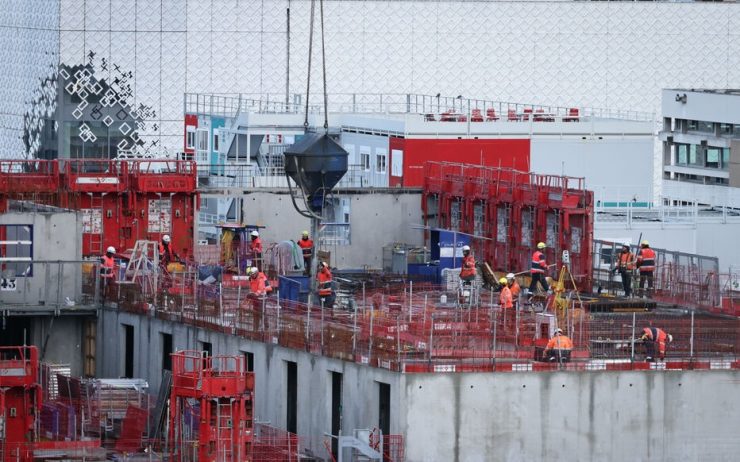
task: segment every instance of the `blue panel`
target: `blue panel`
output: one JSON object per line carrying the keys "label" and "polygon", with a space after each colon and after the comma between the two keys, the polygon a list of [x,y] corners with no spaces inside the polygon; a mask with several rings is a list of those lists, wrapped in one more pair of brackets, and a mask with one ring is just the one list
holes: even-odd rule
{"label": "blue panel", "polygon": [[445,268],[454,268],[460,266],[462,255],[462,246],[470,244],[470,236],[458,233],[454,231],[431,230],[431,252],[432,260],[439,260],[440,269]]}

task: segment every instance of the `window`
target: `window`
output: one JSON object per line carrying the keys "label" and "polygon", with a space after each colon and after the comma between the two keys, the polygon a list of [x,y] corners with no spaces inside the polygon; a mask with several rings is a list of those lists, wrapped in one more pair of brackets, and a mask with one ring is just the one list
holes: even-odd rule
{"label": "window", "polygon": [[386,173],[386,170],[387,158],[386,154],[377,154],[376,152],[376,173],[380,173],[382,174]]}
{"label": "window", "polygon": [[30,225],[0,225],[0,275],[4,278],[27,277],[32,276],[32,255],[33,227]]}
{"label": "window", "polygon": [[698,145],[689,145],[689,164],[692,165],[699,165],[699,160],[698,162],[699,157],[697,154],[698,148],[697,150]]}
{"label": "window", "polygon": [[724,135],[731,135],[733,132],[733,124],[721,123],[720,126],[720,133]]}
{"label": "window", "polygon": [[721,161],[722,165],[721,166],[722,169],[727,170],[729,166],[730,152],[730,148],[722,148],[721,157]]}
{"label": "window", "polygon": [[208,143],[209,135],[207,130],[202,130],[198,129],[196,133],[196,149],[200,151],[208,151]]}
{"label": "window", "polygon": [[362,168],[366,171],[370,171],[370,153],[368,152],[361,152],[360,157],[360,161]]}
{"label": "window", "polygon": [[195,131],[195,127],[190,126],[186,126],[186,149],[194,149],[195,147],[195,139],[196,135]]}
{"label": "window", "polygon": [[161,333],[162,351],[162,370],[172,370],[172,363],[171,356],[173,352],[173,346],[172,335],[168,333]]}
{"label": "window", "polygon": [[213,150],[218,152],[219,150],[219,130],[215,129],[214,128],[213,135]]}
{"label": "window", "polygon": [[720,168],[720,162],[721,148],[711,147],[707,147],[706,152],[706,159],[705,166],[709,168]]}
{"label": "window", "polygon": [[131,325],[122,324],[124,332],[124,371],[123,378],[134,378],[134,327]]}
{"label": "window", "polygon": [[676,158],[676,164],[681,165],[686,165],[688,162],[688,145],[684,144],[675,144]]}

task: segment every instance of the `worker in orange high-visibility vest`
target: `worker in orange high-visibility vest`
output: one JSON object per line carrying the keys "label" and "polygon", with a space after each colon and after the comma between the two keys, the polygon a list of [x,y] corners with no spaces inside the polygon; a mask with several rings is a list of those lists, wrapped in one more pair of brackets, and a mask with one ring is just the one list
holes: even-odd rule
{"label": "worker in orange high-visibility vest", "polygon": [[545,292],[549,291],[549,287],[546,278],[546,273],[548,268],[544,251],[547,245],[543,242],[539,242],[537,245],[537,250],[533,253],[530,266],[531,282],[529,288],[530,293],[534,293],[537,287],[539,283]]}
{"label": "worker in orange high-visibility vest", "polygon": [[557,328],[555,334],[549,341],[544,352],[549,361],[567,362],[570,358],[570,353],[573,348],[573,343],[571,339],[563,333],[562,329]]}
{"label": "worker in orange high-visibility vest", "polygon": [[317,275],[317,290],[321,303],[324,308],[333,308],[335,300],[335,296],[333,288],[333,277],[328,265],[325,261],[319,264],[319,271]]}
{"label": "worker in orange high-visibility vest", "polygon": [[463,251],[463,256],[460,274],[460,278],[464,283],[469,284],[475,280],[476,274],[476,263],[474,258],[471,254],[471,250],[468,245],[464,245],[462,249]]}
{"label": "worker in orange high-visibility vest", "polygon": [[159,251],[159,257],[160,265],[166,268],[169,263],[175,262],[180,259],[173,247],[171,243],[171,239],[168,234],[163,235],[158,249]]}
{"label": "worker in orange high-visibility vest", "polygon": [[641,248],[638,252],[637,259],[637,267],[638,265],[640,275],[639,280],[639,296],[645,296],[645,286],[647,283],[647,297],[651,298],[652,296],[654,280],[654,273],[656,266],[656,254],[654,250],[650,248],[649,242],[646,240],[641,241]]}
{"label": "worker in orange high-visibility vest", "polygon": [[635,259],[634,255],[630,250],[629,244],[624,244],[618,256],[617,264],[614,270],[619,272],[621,277],[625,297],[630,297],[632,292],[631,289],[632,273],[635,266]]}
{"label": "worker in orange high-visibility vest", "polygon": [[260,270],[262,266],[262,254],[263,248],[259,233],[256,229],[250,232],[250,237],[249,250],[252,255],[254,265]]}
{"label": "worker in orange high-visibility vest", "polygon": [[499,283],[502,287],[499,298],[500,305],[502,309],[513,309],[513,297],[512,292],[508,284],[507,278],[503,277],[499,279]]}
{"label": "worker in orange high-visibility vest", "polygon": [[516,279],[515,273],[508,273],[506,276],[508,286],[511,292],[512,298],[515,306],[517,306],[518,301],[521,290],[520,286]]}
{"label": "worker in orange high-visibility vest", "polygon": [[666,333],[663,329],[652,327],[647,327],[643,329],[643,334],[641,338],[646,347],[646,362],[654,362],[656,351],[655,347],[658,346],[658,358],[662,360],[665,358],[666,348],[666,344],[673,342],[673,335]]}
{"label": "worker in orange high-visibility vest", "polygon": [[310,274],[311,267],[310,267],[314,249],[314,244],[313,240],[309,238],[309,234],[308,231],[303,231],[301,239],[297,243],[302,250],[303,259],[304,263],[304,270],[306,275]]}
{"label": "worker in orange high-visibility vest", "polygon": [[269,285],[269,281],[265,274],[256,267],[252,267],[250,270],[250,277],[249,281],[250,291],[250,295],[261,297],[266,295],[272,291],[272,287]]}
{"label": "worker in orange high-visibility vest", "polygon": [[101,257],[100,269],[99,272],[101,280],[101,292],[103,299],[105,299],[115,278],[115,263],[114,256],[117,250],[113,247],[109,246],[106,251],[106,254]]}

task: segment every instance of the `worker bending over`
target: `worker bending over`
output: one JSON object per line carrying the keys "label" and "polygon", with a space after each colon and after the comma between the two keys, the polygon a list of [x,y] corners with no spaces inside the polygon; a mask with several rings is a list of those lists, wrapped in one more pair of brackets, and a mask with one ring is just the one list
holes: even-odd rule
{"label": "worker bending over", "polygon": [[537,245],[537,249],[532,256],[530,269],[531,281],[529,288],[529,292],[533,294],[537,288],[537,284],[539,283],[545,292],[549,291],[549,287],[546,278],[546,273],[548,268],[544,251],[547,245],[543,242],[539,242]]}
{"label": "worker bending over", "polygon": [[159,245],[159,254],[160,264],[166,268],[170,263],[178,261],[179,257],[175,251],[171,243],[171,239],[169,235],[166,234],[162,236],[161,241]]}
{"label": "worker bending over", "polygon": [[572,341],[568,336],[564,335],[562,329],[557,328],[555,334],[549,341],[544,352],[549,361],[568,362],[570,359],[571,350],[573,349],[573,345]]}
{"label": "worker bending over", "polygon": [[306,275],[310,274],[311,264],[313,253],[314,244],[313,240],[309,238],[309,234],[308,231],[303,231],[302,238],[298,241],[298,245],[302,250],[303,259],[304,263],[304,270]]}
{"label": "worker bending over", "polygon": [[466,285],[470,285],[474,281],[476,277],[476,263],[474,258],[471,254],[471,250],[468,245],[464,245],[462,249],[463,251],[463,257],[461,269],[460,274],[460,278],[462,282]]}
{"label": "worker bending over", "polygon": [[332,274],[327,263],[322,261],[319,266],[319,271],[317,275],[317,282],[318,280],[317,290],[321,303],[324,308],[333,308],[335,300],[335,296],[333,288],[333,281]]}
{"label": "worker bending over", "polygon": [[647,283],[647,297],[651,298],[652,296],[654,279],[654,272],[656,265],[656,254],[654,250],[650,248],[649,243],[646,239],[641,242],[641,248],[638,252],[637,263],[640,275],[639,280],[639,294],[641,297],[645,295],[644,287]]}
{"label": "worker bending over", "polygon": [[262,297],[266,295],[272,291],[272,288],[269,283],[267,276],[256,267],[252,267],[250,270],[250,280],[249,278],[250,295],[258,297]]}
{"label": "worker bending over", "polygon": [[671,343],[673,339],[672,335],[659,328],[651,327],[647,327],[643,329],[643,334],[641,338],[646,347],[646,362],[653,362],[655,357],[655,348],[657,343],[658,349],[658,358],[661,360],[665,360],[666,344]]}
{"label": "worker bending over", "polygon": [[634,268],[634,254],[630,251],[630,247],[628,244],[624,244],[618,257],[617,265],[614,271],[618,271],[620,274],[624,292],[626,297],[631,297],[631,288],[632,272]]}

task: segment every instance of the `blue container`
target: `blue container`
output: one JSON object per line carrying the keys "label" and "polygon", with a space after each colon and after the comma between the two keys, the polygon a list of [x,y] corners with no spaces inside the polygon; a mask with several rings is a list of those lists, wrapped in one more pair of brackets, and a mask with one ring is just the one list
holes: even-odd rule
{"label": "blue container", "polygon": [[280,300],[287,300],[305,303],[307,302],[308,294],[310,290],[309,277],[305,276],[295,276],[289,277],[283,276],[279,276],[278,281],[278,288],[280,296]]}
{"label": "blue container", "polygon": [[414,280],[422,280],[431,282],[435,284],[439,284],[439,265],[423,264],[408,264],[408,276],[419,276]]}

